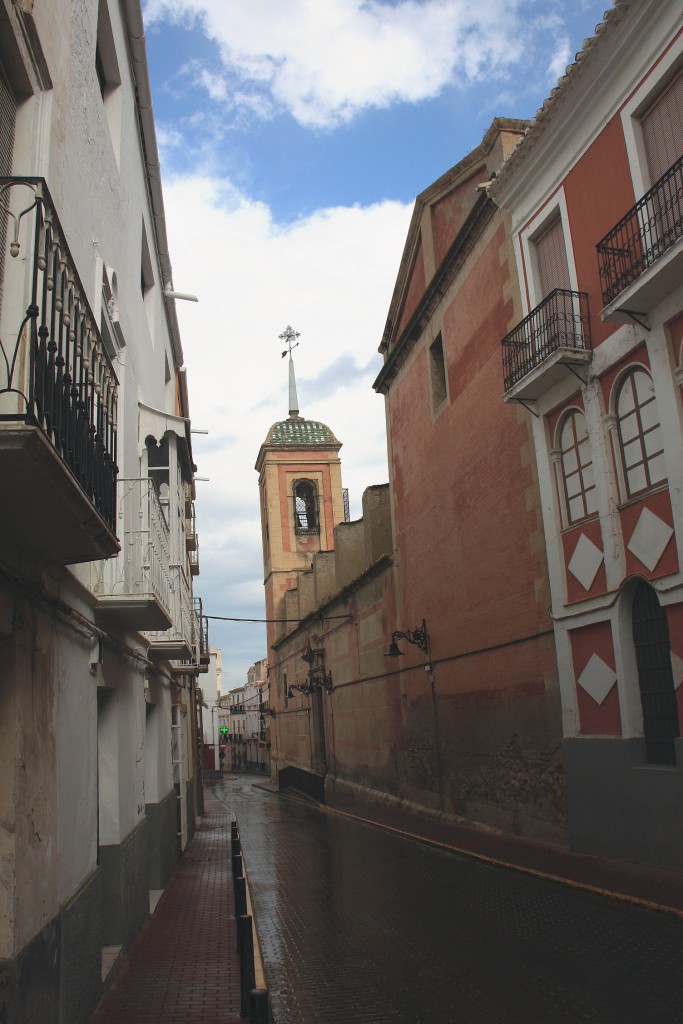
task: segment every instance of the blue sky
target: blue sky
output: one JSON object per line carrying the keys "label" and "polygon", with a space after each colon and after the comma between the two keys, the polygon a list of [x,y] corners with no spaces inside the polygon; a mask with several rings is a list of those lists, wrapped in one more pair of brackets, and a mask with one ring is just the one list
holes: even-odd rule
{"label": "blue sky", "polygon": [[[144,4],[148,52],[176,290],[198,294],[199,304],[177,303],[188,374],[193,425],[210,431],[194,438],[199,477],[197,506],[201,573],[195,585],[209,614],[253,618],[263,616],[263,581],[257,479],[253,464],[271,423],[287,416],[287,366],[278,337],[289,323],[302,334],[295,355],[301,414],[327,423],[342,442],[342,480],[350,491],[352,517],[359,515],[363,488],[387,480],[383,400],[370,387],[382,362],[377,353],[415,197],[478,144],[494,116],[531,118],[608,7],[609,0],[286,0],[149,0]],[[223,650],[224,690],[242,683],[252,662],[266,655],[264,626],[210,622],[211,642]]]}

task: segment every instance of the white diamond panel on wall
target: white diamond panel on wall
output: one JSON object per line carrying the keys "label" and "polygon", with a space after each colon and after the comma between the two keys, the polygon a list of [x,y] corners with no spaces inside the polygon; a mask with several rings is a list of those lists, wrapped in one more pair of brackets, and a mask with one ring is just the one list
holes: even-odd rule
{"label": "white diamond panel on wall", "polygon": [[672,673],[673,671],[674,685],[675,689],[679,688],[683,682],[683,659],[679,655],[672,651],[671,651]]}
{"label": "white diamond panel on wall", "polygon": [[616,682],[617,678],[615,671],[609,666],[598,655],[593,654],[577,681],[582,688],[600,705],[602,704]]}
{"label": "white diamond panel on wall", "polygon": [[644,507],[627,546],[630,551],[651,571],[655,569],[674,531],[671,527],[649,509]]}
{"label": "white diamond panel on wall", "polygon": [[587,592],[589,590],[604,558],[602,551],[591,541],[587,538],[585,534],[581,534],[567,568]]}

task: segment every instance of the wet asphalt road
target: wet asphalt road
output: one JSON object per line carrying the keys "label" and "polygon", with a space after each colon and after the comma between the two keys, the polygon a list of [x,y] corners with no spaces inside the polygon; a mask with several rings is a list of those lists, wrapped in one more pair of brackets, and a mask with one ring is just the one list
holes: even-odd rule
{"label": "wet asphalt road", "polygon": [[216,783],[214,792],[237,816],[276,1024],[585,1024],[683,1024],[683,920],[479,863],[323,811],[302,801],[267,793],[245,779]]}

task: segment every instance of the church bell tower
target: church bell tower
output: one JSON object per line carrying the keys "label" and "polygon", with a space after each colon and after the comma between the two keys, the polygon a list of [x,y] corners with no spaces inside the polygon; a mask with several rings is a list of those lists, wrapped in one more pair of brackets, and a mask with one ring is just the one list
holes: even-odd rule
{"label": "church bell tower", "polygon": [[[334,527],[345,519],[339,452],[341,444],[326,424],[300,417],[299,412],[292,352],[299,334],[288,326],[280,337],[287,346],[282,356],[289,355],[289,417],[271,426],[259,452],[255,467],[259,474],[266,614],[268,620],[284,619],[284,593],[296,585],[298,574],[309,569],[315,553],[334,549]],[[267,626],[268,650],[284,631],[284,624],[270,621]]]}

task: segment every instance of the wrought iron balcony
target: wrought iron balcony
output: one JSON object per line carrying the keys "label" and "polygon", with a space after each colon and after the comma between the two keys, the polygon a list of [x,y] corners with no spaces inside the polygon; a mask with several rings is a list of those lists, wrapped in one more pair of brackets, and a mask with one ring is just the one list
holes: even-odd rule
{"label": "wrought iron balcony", "polygon": [[136,479],[118,480],[118,515],[122,549],[117,559],[98,563],[98,577],[94,590],[98,597],[96,609],[98,616],[126,628],[141,630],[165,630],[172,625],[173,605],[172,599],[171,544],[167,522],[151,479]]}
{"label": "wrought iron balcony", "polygon": [[683,236],[683,157],[681,157],[597,245],[603,302],[607,307],[623,292],[635,283],[652,267],[658,264],[669,271],[667,279],[643,288],[638,296],[640,303],[636,311],[643,313],[666,292],[668,288],[679,283],[681,267],[672,266],[674,254],[683,263],[683,246],[675,246]]}
{"label": "wrought iron balcony", "polygon": [[209,630],[208,625],[208,619],[203,613],[202,599],[198,597],[194,597],[194,606],[196,626],[196,646],[200,665],[208,667],[210,663]]}
{"label": "wrought iron balcony", "polygon": [[2,518],[5,537],[17,536],[22,549],[48,562],[64,564],[109,557],[119,551],[116,536],[116,477],[117,379],[71,255],[44,178],[0,178],[0,237],[7,250],[0,254],[2,276],[0,334],[0,473],[9,493]]}
{"label": "wrought iron balcony", "polygon": [[191,503],[191,508],[190,515],[186,517],[185,530],[186,546],[188,551],[196,550],[197,546],[196,513],[194,503]]}
{"label": "wrought iron balcony", "polygon": [[587,294],[561,289],[555,289],[502,340],[505,399],[520,398],[535,399],[560,379],[564,372],[562,366],[588,362],[590,358],[590,333]]}
{"label": "wrought iron balcony", "polygon": [[192,576],[197,576],[200,572],[198,542],[195,536],[195,545],[188,552],[190,571]]}
{"label": "wrought iron balcony", "polygon": [[166,630],[145,631],[145,635],[150,644],[149,653],[150,658],[184,661],[194,664],[193,621],[194,615],[190,585],[181,565],[173,563],[170,567],[171,577],[171,627]]}

